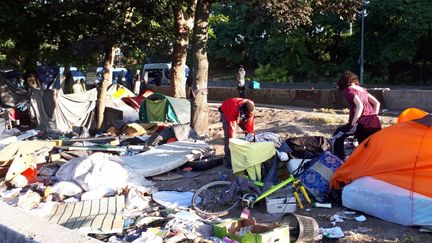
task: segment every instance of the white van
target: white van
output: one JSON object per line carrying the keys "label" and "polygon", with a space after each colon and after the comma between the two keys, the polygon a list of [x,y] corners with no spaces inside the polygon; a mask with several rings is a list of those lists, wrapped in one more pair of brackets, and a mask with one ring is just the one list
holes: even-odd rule
{"label": "white van", "polygon": [[[115,67],[117,68],[113,68],[113,70],[112,75],[113,75],[112,79],[112,83],[116,83],[117,81],[117,79],[121,72],[123,72],[123,76],[122,80],[124,84],[126,82],[126,78],[125,76],[127,72],[127,69],[125,68],[119,67]],[[103,67],[97,67],[96,72],[96,79],[99,83],[102,79],[103,71]]]}
{"label": "white van", "polygon": [[[155,84],[155,78],[158,71],[161,75],[161,84],[164,84],[169,85],[171,82],[171,70],[172,64],[170,63],[147,63],[149,64],[145,64],[143,69],[143,73],[142,76],[147,70],[148,74],[148,84]],[[185,71],[185,82],[189,74],[190,70],[188,66],[186,66]]]}

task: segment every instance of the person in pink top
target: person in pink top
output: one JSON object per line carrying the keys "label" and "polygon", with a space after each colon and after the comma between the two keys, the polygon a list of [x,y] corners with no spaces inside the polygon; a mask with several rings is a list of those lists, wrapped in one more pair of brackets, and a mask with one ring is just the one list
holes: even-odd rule
{"label": "person in pink top", "polygon": [[378,117],[380,106],[380,102],[365,89],[360,86],[358,77],[350,71],[346,71],[342,76],[338,82],[338,88],[344,92],[345,98],[348,102],[350,111],[348,123],[338,128],[333,135],[331,140],[332,146],[332,153],[340,158],[340,159],[345,160],[344,140],[349,136],[354,135],[360,144],[370,136],[381,129],[381,123]]}

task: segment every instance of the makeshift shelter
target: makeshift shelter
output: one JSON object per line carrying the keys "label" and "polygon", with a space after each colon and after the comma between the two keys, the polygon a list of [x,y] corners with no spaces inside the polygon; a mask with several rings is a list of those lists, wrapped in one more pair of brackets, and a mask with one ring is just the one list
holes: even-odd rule
{"label": "makeshift shelter", "polygon": [[[115,119],[115,117],[108,117],[110,118],[105,117],[106,119],[106,126],[113,126],[120,127],[127,123],[135,122],[139,119],[137,111],[124,102],[122,99],[128,97],[135,97],[135,94],[122,85],[118,84],[113,84],[108,87],[106,94],[106,102],[105,107],[120,112],[121,112],[121,117],[116,117],[120,119]],[[112,113],[114,112],[109,111]],[[110,114],[113,115],[115,114]]]}
{"label": "makeshift shelter", "polygon": [[[351,199],[359,194],[359,190],[365,190],[364,182],[356,184],[363,185],[345,192],[350,185],[345,187],[342,196],[344,206],[363,211],[378,217],[390,214],[390,212],[385,213],[379,212],[387,202],[382,198],[384,194],[395,200],[402,195],[406,195],[403,200],[410,202],[411,208],[400,208],[396,210],[408,211],[409,218],[402,218],[403,212],[397,214],[400,218],[390,221],[406,225],[416,225],[420,222],[424,225],[432,225],[432,213],[425,214],[420,209],[418,201],[422,200],[424,206],[426,200],[430,208],[432,204],[432,115],[427,115],[419,119],[399,123],[386,128],[374,134],[359,145],[349,158],[334,174],[332,180],[332,187],[339,188],[349,184],[369,176],[380,182],[370,182],[370,190],[366,194],[369,198],[367,203]],[[393,186],[398,189],[378,191],[382,188],[391,188],[387,186],[381,186],[379,184],[385,183]],[[420,213],[422,220],[418,221]],[[371,198],[374,198],[375,206]]]}
{"label": "makeshift shelter", "polygon": [[130,106],[136,110],[139,111],[140,108],[145,99],[149,96],[153,94],[153,91],[149,90],[146,90],[139,95],[135,97],[123,97],[122,100],[123,101]]}
{"label": "makeshift shelter", "polygon": [[146,98],[141,106],[139,113],[139,117],[141,121],[146,122],[167,122],[171,123],[184,124],[190,122],[190,103],[187,99],[170,97],[160,93],[154,93]]}
{"label": "makeshift shelter", "polygon": [[361,143],[344,164],[335,173],[332,179],[332,185],[338,188],[342,185],[351,183],[358,178],[365,176],[371,176],[375,178],[389,183],[427,196],[432,197],[432,156],[432,115],[428,115],[420,119],[399,123],[386,128],[376,133]]}

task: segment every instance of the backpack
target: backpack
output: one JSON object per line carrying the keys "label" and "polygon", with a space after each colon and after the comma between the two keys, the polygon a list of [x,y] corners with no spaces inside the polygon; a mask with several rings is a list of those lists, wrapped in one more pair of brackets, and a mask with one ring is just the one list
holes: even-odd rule
{"label": "backpack", "polygon": [[291,148],[292,152],[290,153],[291,157],[296,158],[306,159],[310,159],[320,154],[325,151],[329,150],[330,146],[329,141],[325,138],[321,136],[303,136],[305,137],[288,138],[286,141],[287,145]]}
{"label": "backpack", "polygon": [[249,84],[249,88],[255,90],[260,89],[261,87],[260,83],[258,81],[254,80],[252,80]]}

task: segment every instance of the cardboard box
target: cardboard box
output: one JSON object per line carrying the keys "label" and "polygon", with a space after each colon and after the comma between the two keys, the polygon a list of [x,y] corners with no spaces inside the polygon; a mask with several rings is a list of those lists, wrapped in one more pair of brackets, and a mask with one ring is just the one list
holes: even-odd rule
{"label": "cardboard box", "polygon": [[[214,226],[214,232],[216,236],[222,239],[226,236],[231,239],[237,241],[241,243],[273,243],[290,242],[289,231],[289,226],[276,224],[267,225],[257,224],[255,219],[234,219],[230,220],[227,220]],[[250,227],[250,231],[244,233],[244,235],[240,235],[241,228]]]}

